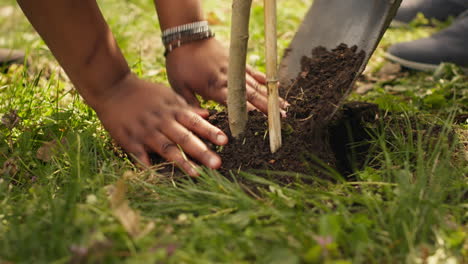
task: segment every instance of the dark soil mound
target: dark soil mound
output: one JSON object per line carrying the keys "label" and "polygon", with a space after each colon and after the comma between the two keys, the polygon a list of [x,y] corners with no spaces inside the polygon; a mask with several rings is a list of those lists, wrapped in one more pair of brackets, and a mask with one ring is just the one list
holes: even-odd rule
{"label": "dark soil mound", "polygon": [[[330,52],[321,47],[314,49],[312,58],[303,57],[302,62],[302,71],[291,87],[283,87],[280,93],[292,105],[288,110],[288,117],[282,120],[283,146],[276,154],[271,154],[269,147],[267,117],[260,112],[249,112],[249,121],[247,130],[241,140],[237,140],[231,137],[229,144],[218,151],[223,159],[222,171],[236,170],[263,169],[305,173],[310,172],[317,159],[332,167],[344,167],[336,159],[346,155],[345,151],[344,138],[337,141],[341,143],[331,145],[329,141],[334,141],[329,135],[344,137],[342,129],[345,122],[342,118],[352,119],[358,118],[353,111],[343,112],[335,118],[334,125],[329,125],[331,116],[337,109],[348,92],[365,56],[364,52],[357,52],[357,47],[349,48],[343,44]],[[210,117],[210,122],[219,127],[230,136],[227,113],[221,112]],[[363,104],[367,107],[374,108],[368,104]],[[337,155],[337,151],[342,153]]]}

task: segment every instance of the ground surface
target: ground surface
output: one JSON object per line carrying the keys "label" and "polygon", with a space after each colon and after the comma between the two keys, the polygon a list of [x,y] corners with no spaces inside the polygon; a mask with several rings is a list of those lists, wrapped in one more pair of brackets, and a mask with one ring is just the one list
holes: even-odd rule
{"label": "ground surface", "polygon": [[332,116],[350,89],[365,56],[364,52],[357,52],[357,47],[349,47],[344,44],[329,52],[321,46],[313,50],[314,57],[302,60],[302,69],[291,87],[280,87],[280,95],[290,103],[287,117],[282,119],[282,132],[283,147],[273,154],[270,152],[269,141],[267,133],[268,123],[267,116],[257,111],[251,112],[245,133],[239,140],[231,137],[229,130],[229,123],[226,110],[213,115],[209,120],[224,131],[230,136],[230,144],[218,150],[224,161],[221,170],[226,173],[230,170],[239,171],[248,171],[252,169],[263,170],[270,170],[307,173],[311,172],[311,165],[314,161],[306,156],[312,155],[331,167],[336,167],[336,159],[329,142],[328,131]]}
{"label": "ground surface", "polygon": [[[351,174],[346,177],[323,165],[321,173],[327,173],[332,180],[325,180],[312,173],[295,177],[295,181],[285,184],[284,177],[292,177],[288,173],[269,171],[267,177],[244,173],[227,178],[215,172],[208,171],[198,179],[163,177],[156,171],[138,171],[127,158],[116,155],[108,137],[92,111],[84,105],[60,70],[44,44],[22,16],[14,1],[2,0],[0,4],[0,46],[28,49],[32,63],[29,68],[15,67],[0,75],[0,170],[0,263],[226,263],[450,263],[466,263],[468,256],[467,229],[467,171],[468,125],[466,121],[468,90],[468,79],[451,66],[447,66],[435,74],[405,72],[396,66],[385,62],[383,52],[392,43],[428,35],[436,29],[421,26],[425,21],[420,19],[407,28],[389,31],[349,100],[375,103],[381,108],[378,120],[386,120],[367,125],[374,132],[366,147],[367,151],[363,170],[350,166]],[[165,81],[164,62],[155,15],[150,1],[136,0],[127,1],[101,0],[100,4],[133,70],[142,77],[155,81]],[[310,1],[279,1],[279,44],[283,50]],[[263,70],[262,10],[260,1],[254,1],[249,62]],[[219,38],[226,42],[229,26],[229,1],[205,0],[206,10]],[[355,150],[359,150],[363,143],[355,143]],[[208,101],[207,107],[219,107]],[[342,132],[347,130],[346,124],[342,124]],[[335,139],[342,142],[343,134]],[[438,23],[437,28],[448,25]]]}

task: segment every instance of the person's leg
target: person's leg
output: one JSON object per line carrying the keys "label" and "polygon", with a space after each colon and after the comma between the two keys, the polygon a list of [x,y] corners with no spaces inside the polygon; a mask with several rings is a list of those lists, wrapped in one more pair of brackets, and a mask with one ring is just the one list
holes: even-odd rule
{"label": "person's leg", "polygon": [[403,25],[408,23],[415,19],[418,13],[422,13],[427,18],[432,19],[436,19],[441,21],[445,21],[451,16],[456,17],[468,9],[468,0],[403,0],[400,8],[392,24],[394,26]]}
{"label": "person's leg", "polygon": [[464,68],[468,71],[468,10],[457,18],[451,26],[429,37],[414,41],[401,43],[391,46],[387,53],[387,58],[408,68],[417,70],[432,71],[436,69],[440,63],[446,62],[456,64]]}
{"label": "person's leg", "polygon": [[24,62],[25,56],[24,52],[17,50],[8,49],[0,48],[0,67],[5,66],[12,64],[21,64]]}

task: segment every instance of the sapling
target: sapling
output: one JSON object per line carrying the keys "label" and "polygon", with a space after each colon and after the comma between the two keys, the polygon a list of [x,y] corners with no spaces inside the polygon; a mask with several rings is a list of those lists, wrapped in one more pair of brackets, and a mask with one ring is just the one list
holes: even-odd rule
{"label": "sapling", "polygon": [[232,10],[231,29],[230,55],[229,60],[228,85],[228,95],[227,102],[230,130],[234,138],[239,138],[244,133],[248,120],[246,98],[246,64],[247,48],[249,36],[249,23],[252,0],[233,0]]}

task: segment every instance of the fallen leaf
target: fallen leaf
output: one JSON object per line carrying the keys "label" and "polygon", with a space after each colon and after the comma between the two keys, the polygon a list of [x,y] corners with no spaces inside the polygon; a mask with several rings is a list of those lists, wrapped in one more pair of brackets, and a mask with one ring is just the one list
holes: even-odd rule
{"label": "fallen leaf", "polygon": [[57,153],[60,146],[60,145],[64,145],[66,144],[66,140],[67,139],[63,138],[60,143],[56,140],[51,140],[53,141],[46,142],[37,150],[36,154],[36,158],[44,162],[49,162],[51,161],[53,156]]}
{"label": "fallen leaf", "polygon": [[140,217],[139,213],[131,209],[129,205],[127,199],[126,201],[125,196],[127,189],[126,185],[125,180],[121,179],[116,183],[115,188],[110,198],[113,213],[123,226],[126,231],[133,237],[137,237],[140,232]]}
{"label": "fallen leaf", "polygon": [[134,177],[134,174],[130,172],[126,172],[122,178],[111,188],[109,198],[114,216],[118,219],[128,234],[135,238],[141,237],[149,233],[154,227],[154,223],[150,222],[146,227],[142,229],[141,217],[138,211],[133,210],[129,205],[129,203],[126,198],[127,186],[126,181]]}
{"label": "fallen leaf", "polygon": [[53,154],[55,149],[56,149],[57,144],[55,140],[54,141],[48,142],[46,142],[37,150],[36,157],[38,159],[45,162],[50,162],[52,159]]}

